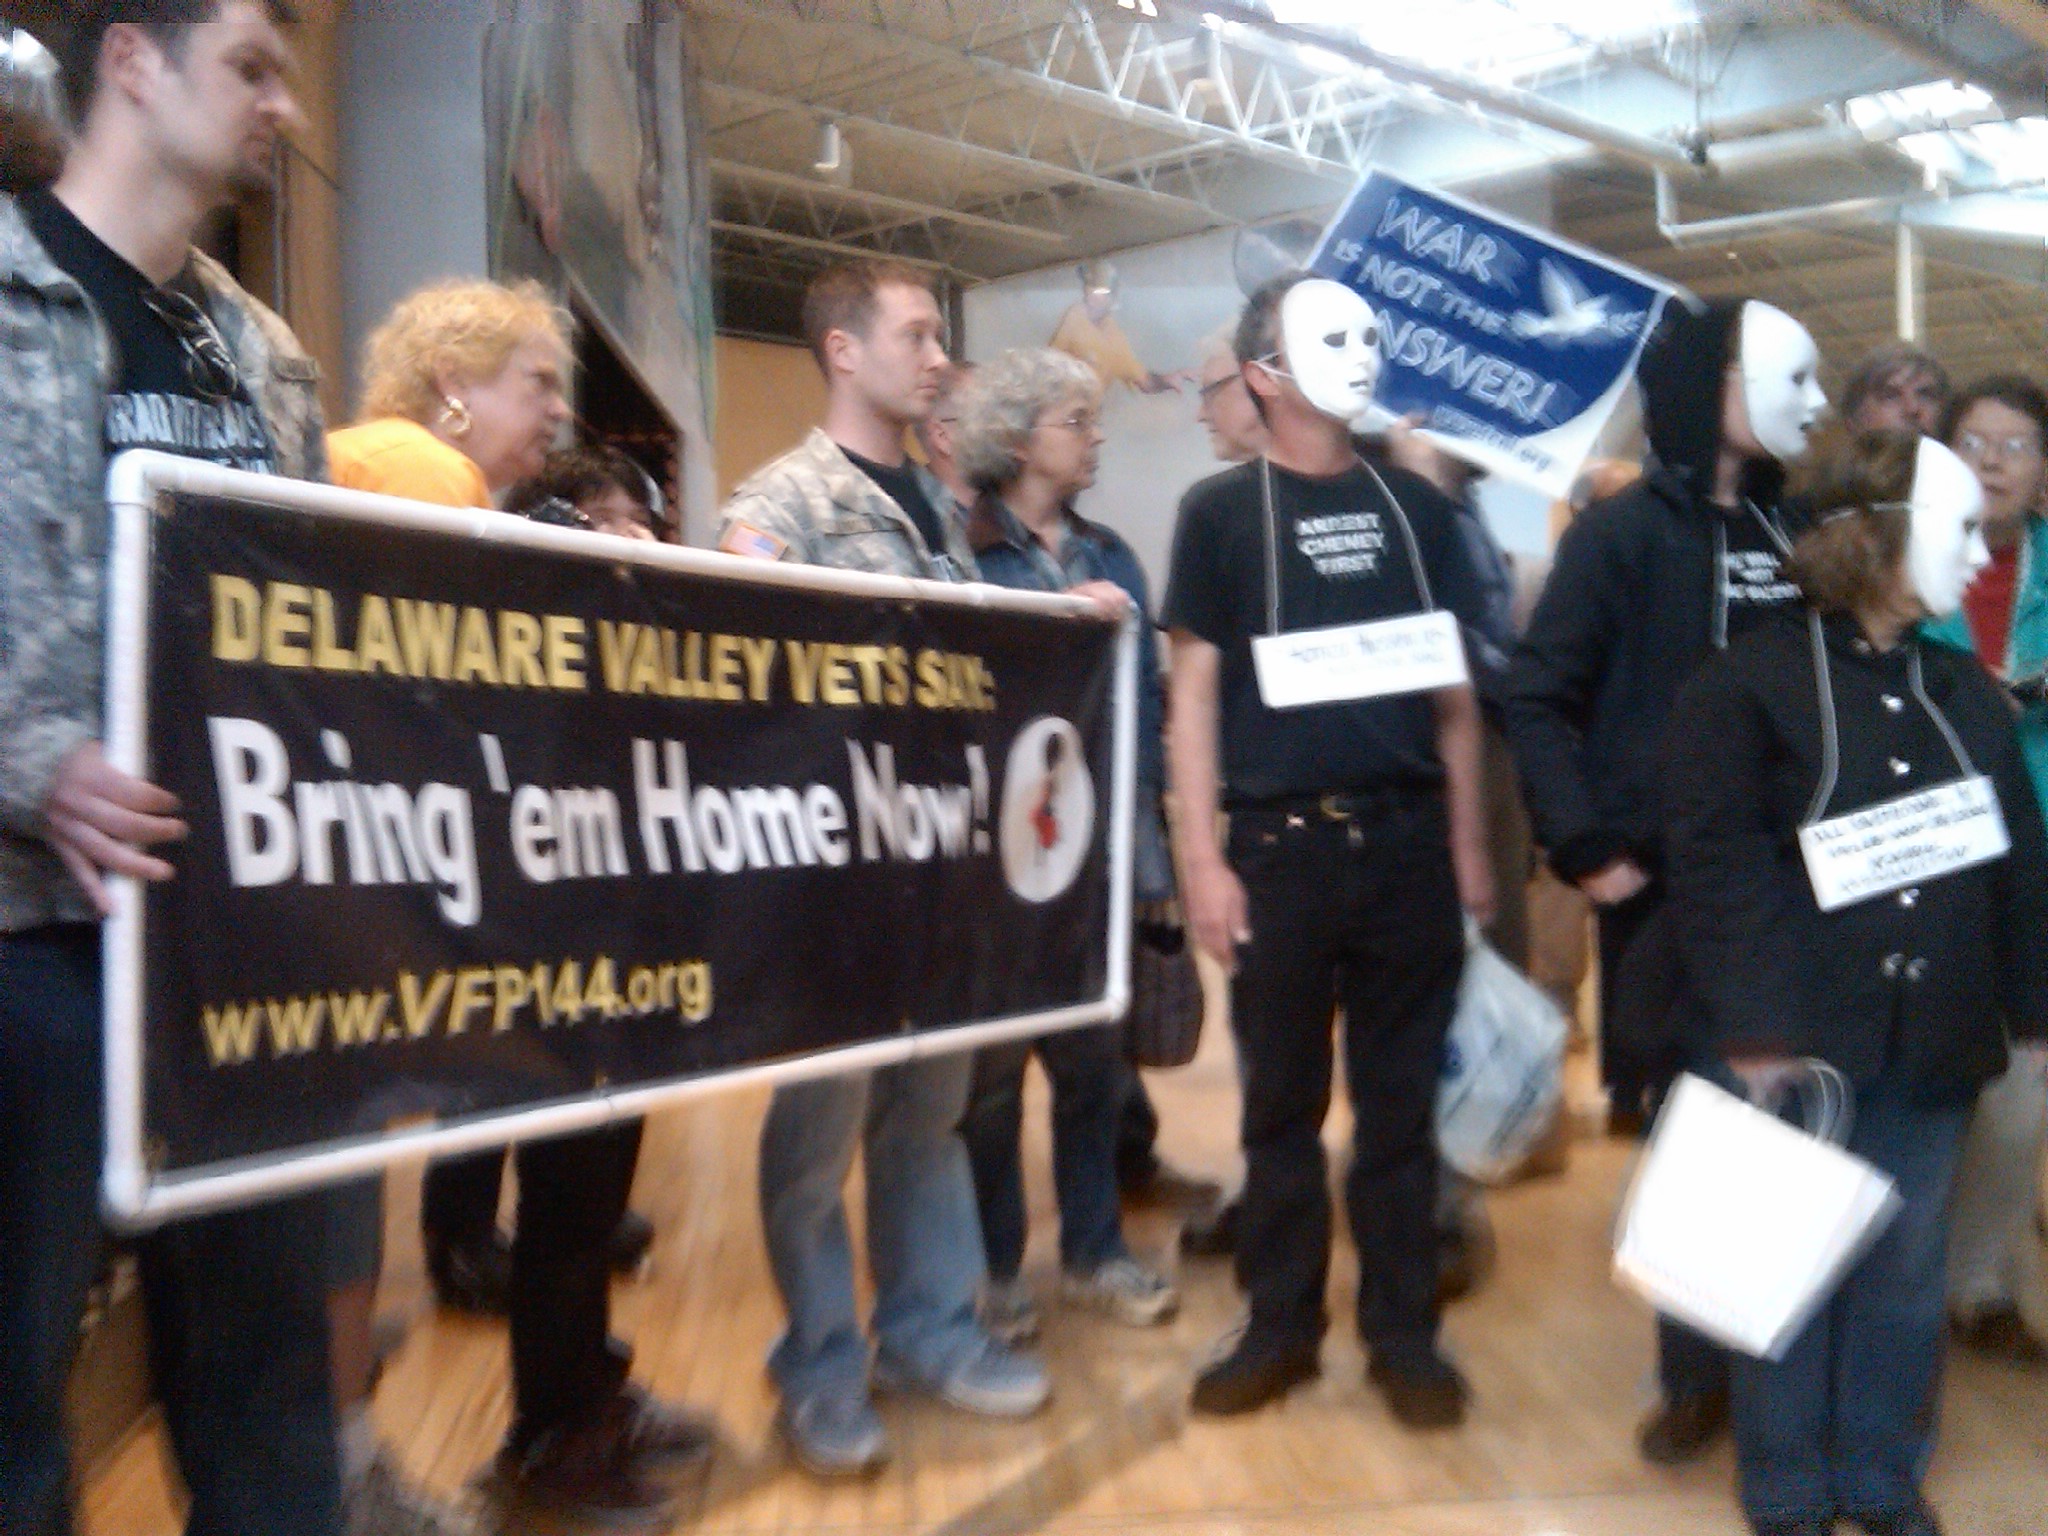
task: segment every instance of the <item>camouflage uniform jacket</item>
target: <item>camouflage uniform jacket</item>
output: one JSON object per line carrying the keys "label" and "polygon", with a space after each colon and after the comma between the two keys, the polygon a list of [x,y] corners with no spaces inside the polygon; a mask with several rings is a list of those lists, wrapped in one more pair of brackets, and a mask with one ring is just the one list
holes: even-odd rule
{"label": "camouflage uniform jacket", "polygon": [[871,573],[956,581],[977,580],[976,568],[961,516],[948,491],[921,466],[913,469],[945,532],[946,549],[932,552],[910,517],[821,430],[814,428],[802,444],[763,467],[736,488],[723,511],[720,547],[729,551]]}
{"label": "camouflage uniform jacket", "polygon": [[[44,837],[43,809],[58,767],[79,745],[100,738],[108,512],[105,499],[104,404],[116,372],[115,345],[86,293],[42,250],[12,196],[0,195],[0,516],[0,933],[96,916]],[[219,265],[195,252],[195,272],[209,295],[209,308],[267,425],[280,471],[300,479],[325,480],[326,460],[315,367],[282,321],[238,288]]]}

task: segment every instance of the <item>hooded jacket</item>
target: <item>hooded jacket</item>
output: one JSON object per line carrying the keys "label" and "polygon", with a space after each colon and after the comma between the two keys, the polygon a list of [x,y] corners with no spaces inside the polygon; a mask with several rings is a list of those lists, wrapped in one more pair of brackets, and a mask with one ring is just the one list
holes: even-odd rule
{"label": "hooded jacket", "polygon": [[[0,639],[0,933],[94,917],[92,908],[44,837],[44,806],[59,766],[77,747],[100,736],[108,518],[103,423],[106,394],[116,373],[114,342],[89,297],[42,249],[14,197],[51,168],[46,158],[23,163],[0,157],[0,402]],[[315,368],[282,320],[244,293],[218,264],[195,251],[194,270],[214,318],[265,421],[281,474],[324,480],[326,465]]]}
{"label": "hooded jacket", "polygon": [[[1625,855],[1652,872],[1661,866],[1659,765],[1662,733],[1680,690],[1704,660],[1725,644],[1728,595],[1724,555],[1728,516],[1709,500],[1722,443],[1721,416],[1726,369],[1737,357],[1742,300],[1719,300],[1701,306],[1672,302],[1646,348],[1637,373],[1651,453],[1642,478],[1615,496],[1593,504],[1565,530],[1547,584],[1510,664],[1504,690],[1505,720],[1538,840],[1561,878],[1572,882]],[[1807,526],[1805,517],[1782,503],[1783,470],[1771,460],[1751,463],[1740,490],[1792,540]]]}

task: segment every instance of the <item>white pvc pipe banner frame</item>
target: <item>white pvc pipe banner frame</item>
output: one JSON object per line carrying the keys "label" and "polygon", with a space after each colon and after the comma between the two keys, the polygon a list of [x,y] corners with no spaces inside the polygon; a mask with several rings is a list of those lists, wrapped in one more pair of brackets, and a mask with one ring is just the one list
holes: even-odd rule
{"label": "white pvc pipe banner frame", "polygon": [[[816,705],[828,683],[814,670],[798,690],[800,642],[774,633],[777,623],[833,634],[811,610],[857,628],[861,614],[907,633],[970,633],[977,624],[1001,632],[993,643],[1010,645],[1008,667],[978,676],[972,658],[949,674],[923,650],[899,678],[884,646],[859,646],[866,672],[843,662],[829,686],[867,689],[870,706],[885,692],[894,709],[840,710],[822,731],[890,730],[934,723],[916,716],[925,688],[957,709],[987,709],[985,730],[1011,729],[1008,695],[1019,690],[1026,701],[1055,697],[1059,678],[1032,678],[1033,655],[1089,642],[1104,629],[1091,604],[1066,596],[884,576],[806,565],[765,562],[548,526],[488,510],[462,511],[235,471],[159,454],[131,452],[113,464],[108,485],[112,517],[106,678],[106,751],[114,766],[143,778],[156,777],[173,743],[152,740],[152,678],[181,690],[189,677],[204,703],[206,736],[182,713],[158,717],[158,733],[184,739],[180,792],[194,829],[191,842],[168,853],[187,881],[196,881],[194,859],[219,857],[202,872],[218,886],[218,922],[228,928],[271,899],[282,913],[304,912],[306,901],[401,903],[417,935],[421,917],[438,907],[440,924],[476,923],[478,906],[490,907],[495,888],[470,873],[464,890],[426,878],[408,826],[375,817],[367,785],[306,785],[312,758],[330,780],[355,762],[360,779],[375,777],[363,760],[382,750],[386,775],[411,755],[359,728],[352,747],[337,729],[319,729],[319,702],[305,703],[300,694],[372,691],[349,673],[372,670],[367,639],[368,600],[321,566],[333,590],[231,573],[233,528],[275,529],[282,554],[266,548],[261,556],[287,575],[295,550],[366,552],[364,568],[391,590],[435,595],[433,571],[454,572],[471,586],[501,579],[479,624],[497,636],[524,636],[529,680],[586,689],[577,697],[525,695],[512,703],[539,712],[572,708],[652,710],[676,707],[689,754],[662,758],[660,744],[633,738],[634,772],[617,798],[626,803],[641,789],[639,818],[629,805],[606,826],[582,825],[584,862],[614,860],[573,892],[581,907],[548,906],[568,885],[522,885],[573,875],[577,828],[547,822],[552,801],[544,789],[511,789],[504,762],[517,758],[521,714],[500,696],[492,704],[511,725],[503,746],[490,733],[462,739],[485,743],[475,800],[492,811],[464,833],[475,849],[511,838],[523,875],[499,903],[544,914],[577,911],[600,923],[623,905],[634,923],[661,925],[669,908],[648,898],[656,890],[686,914],[732,905],[733,911],[779,913],[777,903],[750,908],[733,896],[746,880],[773,880],[791,903],[821,900],[828,915],[785,942],[811,943],[811,930],[871,922],[886,936],[902,912],[933,910],[926,881],[941,881],[935,924],[948,948],[919,960],[935,974],[952,961],[975,972],[945,995],[997,1000],[987,1009],[903,1028],[812,1049],[769,1041],[746,1060],[695,1058],[688,1070],[612,1083],[599,1071],[577,1091],[544,1093],[532,1102],[478,1101],[455,1107],[422,1107],[301,1144],[267,1147],[255,1154],[167,1158],[153,1118],[152,1069],[163,1071],[166,1039],[182,1040],[197,1054],[197,1004],[177,1017],[150,1016],[159,978],[150,968],[181,969],[176,936],[202,931],[165,893],[122,878],[110,882],[115,910],[103,929],[106,1128],[103,1197],[109,1216],[122,1225],[145,1225],[368,1174],[404,1158],[451,1154],[600,1126],[713,1089],[826,1076],[1121,1018],[1128,1004],[1136,747],[1137,617],[1123,626],[1096,672],[1107,693],[1105,741],[1098,693],[1094,746],[1062,755],[1062,747],[1087,735],[1043,708],[1011,732],[1011,755],[998,784],[976,745],[965,749],[975,768],[973,839],[939,847],[937,833],[920,824],[906,856],[886,825],[871,825],[878,800],[871,766],[863,789],[864,764],[881,763],[884,788],[896,789],[889,746],[854,752],[852,795],[808,790],[817,857],[799,869],[778,843],[774,868],[706,869],[679,812],[666,824],[649,812],[648,784],[669,790],[705,758],[775,721],[772,705],[783,706],[777,752],[805,728],[798,703]],[[653,640],[628,624],[556,613],[540,618],[503,610],[526,600],[520,581],[565,592],[631,591],[644,611],[687,598],[709,611],[768,614],[756,639],[662,631],[668,653],[657,662]],[[250,953],[287,968],[301,945],[312,955],[324,941],[304,926],[250,923],[227,934],[225,966]],[[439,679],[375,680],[414,714],[391,717],[435,724],[435,699],[458,713],[481,695],[462,691],[461,660],[451,683],[444,655]],[[274,697],[290,697],[296,723],[227,718],[222,690],[254,679]],[[635,972],[632,997],[647,1008],[646,1039],[656,1039],[671,1013],[670,968],[664,967],[658,1008],[651,965]],[[1035,953],[1002,925],[1024,934],[1071,933],[1050,924],[1064,903],[1086,916],[1085,942]],[[542,753],[608,750],[623,759],[628,744],[587,726],[546,736]],[[719,991],[713,1007],[708,961],[703,991],[709,1019],[689,1022],[749,1028],[749,995]],[[545,628],[551,648],[563,626],[582,635],[582,683],[550,649],[544,666],[537,636]],[[264,761],[283,765],[285,752],[266,738],[299,731],[289,767],[300,775],[295,802],[280,783],[262,783]],[[209,1088],[194,1119],[204,1128],[206,1103],[220,1106],[224,1119],[261,1113],[244,1094]],[[310,1056],[291,1062],[294,1088],[273,1090],[278,1115],[287,1116],[320,1064]],[[736,967],[750,984],[772,988],[783,969],[739,947]],[[476,1030],[469,1041],[435,1041],[435,1049],[489,1048],[491,1010],[475,1000]],[[229,528],[227,554],[201,577],[193,560],[213,561],[205,543],[219,526]],[[698,643],[726,669],[682,674],[677,654],[699,659]],[[323,804],[327,810],[282,859],[275,839],[278,826],[310,828]],[[969,795],[966,785],[923,790],[935,827],[947,794]],[[980,727],[956,714],[940,722],[954,745]],[[628,672],[657,697],[622,701],[603,694],[625,690]],[[857,882],[885,873],[897,895],[873,899]],[[431,788],[448,804],[470,804],[447,785],[423,785],[415,806],[424,808]],[[788,648],[788,697],[776,693],[782,651],[771,653],[770,640]],[[1040,778],[1007,794],[1025,755]],[[384,1049],[366,1035],[357,1054],[333,1061],[367,1062]],[[183,574],[189,586],[168,606],[158,586]],[[419,1043],[387,1020],[382,1035],[408,1050]],[[1053,997],[1068,975],[1087,979],[1081,995]],[[896,744],[906,771],[920,744],[908,737]],[[629,667],[625,646],[631,629],[646,648]],[[1020,984],[1034,998],[1028,1007],[1001,1003]],[[168,632],[183,637],[178,653],[154,654]],[[351,888],[405,883],[412,870],[416,888],[400,892]],[[819,1029],[830,1029],[832,1008],[813,1008]],[[304,982],[309,995],[335,983],[315,975]],[[469,1016],[449,1007],[450,1030],[461,1030]],[[713,697],[733,700],[725,714],[710,713]],[[1050,977],[1018,983],[1037,964]],[[196,767],[211,740],[211,772]],[[496,807],[513,806],[508,833]],[[513,1041],[501,1008],[494,1026]],[[1073,873],[1047,866],[1070,856]],[[666,850],[666,865],[650,850],[656,841]],[[504,652],[508,684],[516,658]],[[685,902],[715,890],[716,901]],[[386,664],[399,670],[395,646]],[[1060,839],[1086,839],[1078,850]],[[604,624],[602,659],[596,631]],[[392,784],[373,787],[393,797]]]}

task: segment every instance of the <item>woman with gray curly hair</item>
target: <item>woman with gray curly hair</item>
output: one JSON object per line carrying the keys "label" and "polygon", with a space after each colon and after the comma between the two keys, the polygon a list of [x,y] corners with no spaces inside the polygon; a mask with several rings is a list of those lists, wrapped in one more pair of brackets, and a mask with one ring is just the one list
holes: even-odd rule
{"label": "woman with gray curly hair", "polygon": [[[1054,1169],[1059,1215],[1064,1298],[1135,1326],[1162,1322],[1174,1315],[1180,1298],[1165,1277],[1134,1259],[1122,1235],[1116,1162],[1119,1117],[1129,1082],[1119,1026],[1109,1024],[991,1047],[980,1052],[963,1132],[972,1164],[989,1270],[982,1311],[990,1332],[1015,1342],[1038,1329],[1037,1307],[1020,1273],[1027,1226],[1019,1153],[1024,1071],[1034,1049],[1052,1085]],[[959,398],[955,445],[958,467],[979,493],[968,517],[967,533],[984,580],[1013,588],[1081,593],[1146,611],[1146,583],[1136,557],[1122,537],[1076,514],[1071,501],[1095,480],[1101,444],[1102,384],[1089,366],[1051,348],[1009,351],[979,368]],[[1157,809],[1164,778],[1161,692],[1151,624],[1141,626],[1138,803],[1135,895],[1141,902],[1169,899],[1174,886]]]}

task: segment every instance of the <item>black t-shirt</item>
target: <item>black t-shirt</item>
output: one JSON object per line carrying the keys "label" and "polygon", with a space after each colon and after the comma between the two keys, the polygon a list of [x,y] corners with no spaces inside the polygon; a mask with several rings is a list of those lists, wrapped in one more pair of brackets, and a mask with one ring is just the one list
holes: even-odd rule
{"label": "black t-shirt", "polygon": [[[130,448],[149,448],[253,472],[274,473],[276,467],[267,432],[245,384],[236,383],[224,398],[208,398],[195,382],[184,344],[170,324],[152,311],[147,300],[158,292],[148,278],[98,238],[48,190],[36,190],[19,201],[28,223],[50,258],[85,289],[110,332],[117,352],[117,376],[105,402],[104,441],[109,456]],[[164,288],[204,310],[205,293],[188,266]]]}
{"label": "black t-shirt", "polygon": [[875,482],[909,517],[923,538],[929,552],[936,556],[944,556],[948,549],[938,513],[928,499],[909,461],[894,467],[885,466],[856,453],[840,444],[841,450],[854,465]]}
{"label": "black t-shirt", "polygon": [[[1272,633],[1260,464],[1255,460],[1198,483],[1183,497],[1161,623],[1212,643],[1221,651],[1220,721],[1225,804],[1441,780],[1433,700],[1427,693],[1273,710],[1260,697],[1251,654],[1251,637]],[[1330,479],[1307,478],[1276,467],[1271,470],[1279,570],[1279,628],[1292,631],[1406,616],[1428,607],[1417,584],[1404,517],[1436,608],[1448,609],[1469,629],[1480,611],[1479,588],[1450,503],[1423,480],[1395,469],[1374,474],[1360,465]]]}
{"label": "black t-shirt", "polygon": [[1768,613],[1799,601],[1800,589],[1783,574],[1784,550],[1779,541],[1785,532],[1775,520],[1767,526],[1764,512],[1747,502],[1738,510],[1715,509],[1721,515],[1725,549],[1721,576],[1726,604],[1726,642],[1737,640]]}

